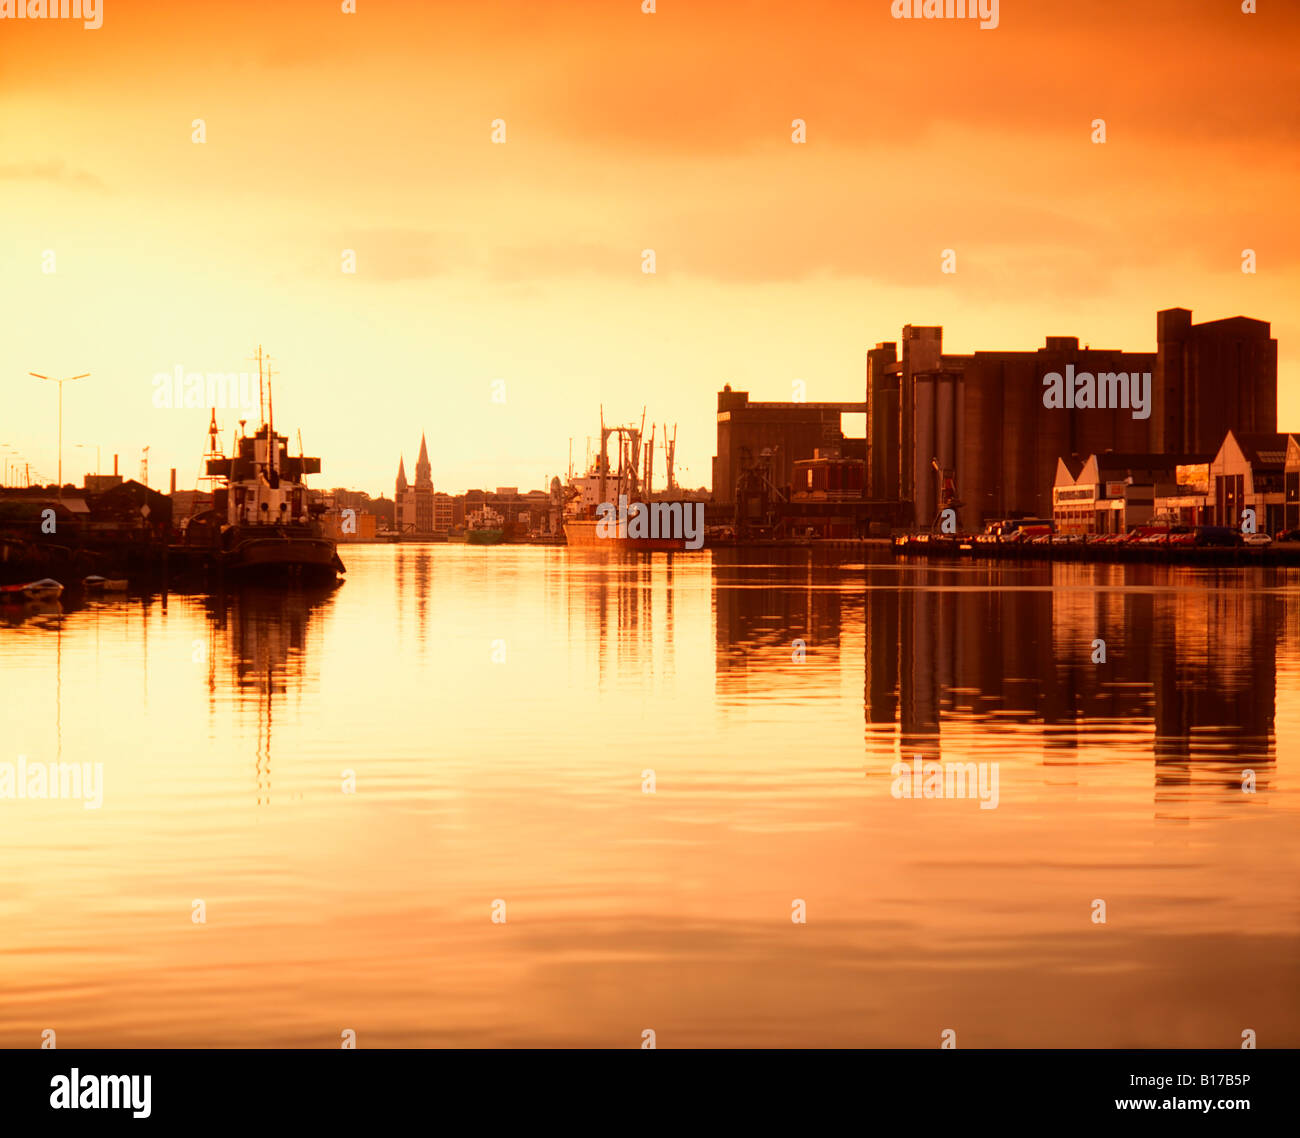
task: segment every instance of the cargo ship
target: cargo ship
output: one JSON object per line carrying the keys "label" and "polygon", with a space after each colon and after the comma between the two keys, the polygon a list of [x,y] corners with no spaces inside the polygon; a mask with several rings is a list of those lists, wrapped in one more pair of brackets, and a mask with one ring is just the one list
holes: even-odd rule
{"label": "cargo ship", "polygon": [[214,409],[209,429],[209,449],[205,457],[206,478],[213,483],[213,508],[188,520],[184,544],[190,549],[206,547],[216,568],[237,578],[284,579],[329,583],[345,570],[334,540],[327,536],[321,519],[327,507],[311,498],[304,477],[321,471],[321,459],[302,455],[288,454],[288,438],[275,432],[269,375],[263,378],[262,353],[259,347],[259,403],[265,386],[265,407],[259,407],[263,422],[252,435],[239,434],[231,458],[221,452]]}
{"label": "cargo ship", "polygon": [[[645,453],[643,471],[641,465],[644,416],[640,427],[605,426],[602,409],[600,427],[600,449],[586,475],[574,476],[571,469],[566,486],[563,527],[568,547],[643,552],[686,550],[687,540],[681,525],[672,533],[629,534],[626,522],[630,505],[678,506],[677,515],[680,522],[688,504],[674,497],[673,470],[676,430],[670,443],[665,426],[663,445],[667,460],[668,490],[656,498],[653,489],[654,426]],[[618,438],[618,466],[611,466],[609,447],[610,437]]]}

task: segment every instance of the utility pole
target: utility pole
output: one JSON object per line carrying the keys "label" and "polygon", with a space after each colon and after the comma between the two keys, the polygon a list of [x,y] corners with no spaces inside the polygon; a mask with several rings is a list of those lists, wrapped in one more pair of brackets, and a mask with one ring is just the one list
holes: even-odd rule
{"label": "utility pole", "polygon": [[58,383],[58,481],[57,496],[61,499],[63,482],[62,473],[62,387],[64,383],[89,377],[90,373],[85,373],[71,377],[59,378],[50,377],[36,373],[28,373],[35,378]]}

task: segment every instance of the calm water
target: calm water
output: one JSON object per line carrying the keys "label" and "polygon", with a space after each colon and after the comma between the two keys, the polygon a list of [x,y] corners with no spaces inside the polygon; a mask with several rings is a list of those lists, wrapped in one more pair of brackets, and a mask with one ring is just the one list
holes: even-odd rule
{"label": "calm water", "polygon": [[[659,1046],[936,1046],[949,1028],[960,1046],[1236,1047],[1251,1028],[1262,1047],[1300,1044],[1300,575],[1130,566],[980,567],[849,563],[811,552],[582,557],[559,548],[348,547],[348,583],[331,593],[111,599],[57,615],[0,611],[0,761],[103,763],[103,801],[0,799],[0,1045],[33,1048],[53,1028],[60,1046],[336,1046],[349,1028],[360,1046],[635,1045],[653,1028]],[[997,809],[972,799],[894,798],[893,763],[913,757],[999,764]],[[1255,771],[1256,793],[1242,793],[1242,769]]]}

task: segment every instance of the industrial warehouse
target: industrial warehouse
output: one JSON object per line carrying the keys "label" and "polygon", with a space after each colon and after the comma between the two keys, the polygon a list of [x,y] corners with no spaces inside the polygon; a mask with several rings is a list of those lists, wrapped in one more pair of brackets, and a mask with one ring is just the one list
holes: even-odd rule
{"label": "industrial warehouse", "polygon": [[[730,522],[741,539],[884,537],[899,529],[928,529],[948,509],[958,530],[976,534],[997,519],[1059,517],[1064,533],[1119,532],[1165,512],[1189,524],[1231,524],[1245,507],[1255,509],[1262,532],[1300,524],[1298,497],[1284,499],[1283,474],[1300,480],[1300,449],[1294,469],[1285,464],[1296,444],[1277,432],[1277,343],[1265,321],[1238,316],[1194,325],[1191,310],[1175,308],[1157,312],[1155,353],[1081,347],[1078,337],[1048,336],[1039,350],[944,354],[942,327],[906,325],[899,342],[881,342],[868,351],[864,403],[751,402],[747,393],[727,386],[717,396],[717,452],[713,461],[714,522]],[[1057,376],[1098,377],[1151,375],[1148,404],[1137,416],[1130,400],[1109,400],[1107,406],[1046,405],[1045,391]],[[866,438],[845,437],[841,416],[866,413]]]}

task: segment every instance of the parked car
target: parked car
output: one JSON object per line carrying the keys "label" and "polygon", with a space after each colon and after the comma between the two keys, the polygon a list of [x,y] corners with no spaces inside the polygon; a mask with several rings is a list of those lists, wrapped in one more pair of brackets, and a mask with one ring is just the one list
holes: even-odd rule
{"label": "parked car", "polygon": [[1196,529],[1195,544],[1200,547],[1221,547],[1238,546],[1242,544],[1242,535],[1234,527],[1218,526],[1201,526]]}
{"label": "parked car", "polygon": [[1245,545],[1255,547],[1263,547],[1271,545],[1273,540],[1271,536],[1265,533],[1256,532],[1243,535],[1243,540]]}

